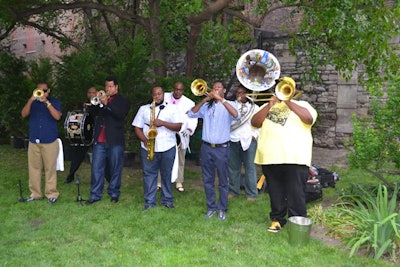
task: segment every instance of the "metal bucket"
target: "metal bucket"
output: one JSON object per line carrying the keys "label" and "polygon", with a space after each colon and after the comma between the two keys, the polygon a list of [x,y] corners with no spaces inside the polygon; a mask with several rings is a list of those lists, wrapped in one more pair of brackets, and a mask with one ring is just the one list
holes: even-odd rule
{"label": "metal bucket", "polygon": [[291,245],[298,246],[307,244],[310,238],[310,234],[311,230],[312,222],[311,220],[305,217],[297,216],[293,216],[288,218],[289,242]]}

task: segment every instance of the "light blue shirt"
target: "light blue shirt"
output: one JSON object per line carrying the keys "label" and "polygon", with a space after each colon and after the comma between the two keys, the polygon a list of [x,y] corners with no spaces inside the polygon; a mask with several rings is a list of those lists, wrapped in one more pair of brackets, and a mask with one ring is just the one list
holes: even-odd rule
{"label": "light blue shirt", "polygon": [[230,129],[232,120],[240,119],[240,115],[237,104],[233,101],[227,101],[230,105],[236,109],[238,113],[238,117],[234,118],[228,111],[220,101],[217,103],[214,102],[210,108],[208,102],[201,107],[197,113],[193,113],[190,109],[187,115],[192,118],[203,118],[202,135],[202,140],[209,143],[214,144],[221,144],[230,141]]}

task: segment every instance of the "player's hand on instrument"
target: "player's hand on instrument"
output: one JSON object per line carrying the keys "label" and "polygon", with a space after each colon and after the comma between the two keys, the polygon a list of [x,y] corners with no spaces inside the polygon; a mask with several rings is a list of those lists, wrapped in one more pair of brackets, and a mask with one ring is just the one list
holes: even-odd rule
{"label": "player's hand on instrument", "polygon": [[282,102],[274,95],[271,97],[271,101],[270,99],[269,104],[271,107],[276,104]]}
{"label": "player's hand on instrument", "polygon": [[191,132],[189,129],[185,129],[185,130],[180,131],[181,135],[185,137],[186,137],[190,136]]}

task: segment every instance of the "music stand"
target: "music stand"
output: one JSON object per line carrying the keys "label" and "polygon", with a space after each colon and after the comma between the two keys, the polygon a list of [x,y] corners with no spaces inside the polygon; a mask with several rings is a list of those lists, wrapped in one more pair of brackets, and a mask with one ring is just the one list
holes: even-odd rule
{"label": "music stand", "polygon": [[22,184],[20,179],[18,183],[20,193],[19,200],[19,202],[25,202],[26,200],[22,195]]}
{"label": "music stand", "polygon": [[83,204],[82,202],[84,201],[81,196],[80,191],[80,180],[78,176],[77,177],[75,183],[77,186],[78,194],[77,198],[77,202],[79,202],[82,206]]}

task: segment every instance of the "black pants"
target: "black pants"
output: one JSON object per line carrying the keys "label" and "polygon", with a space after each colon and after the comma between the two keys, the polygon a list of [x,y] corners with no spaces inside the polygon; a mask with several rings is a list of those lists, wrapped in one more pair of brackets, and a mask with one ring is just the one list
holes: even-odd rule
{"label": "black pants", "polygon": [[[82,163],[85,159],[88,150],[89,150],[90,146],[71,146],[71,163],[70,167],[69,174],[66,179],[68,181],[73,181],[75,178],[75,174],[76,172],[79,168]],[[109,168],[108,164],[106,162],[105,171],[105,178],[108,183],[110,181]]]}
{"label": "black pants", "polygon": [[278,221],[282,226],[286,224],[286,213],[288,217],[295,216],[300,216],[307,217],[305,193],[305,188],[308,175],[308,168],[306,165],[286,164],[278,164],[276,165],[263,165],[262,168],[263,174],[265,175],[268,186],[268,193],[270,197],[271,208],[270,217],[271,221]]}
{"label": "black pants", "polygon": [[75,174],[76,172],[79,168],[82,162],[84,161],[86,154],[90,147],[88,146],[71,146],[71,163],[70,167],[69,174],[65,180],[72,181],[75,179]]}

